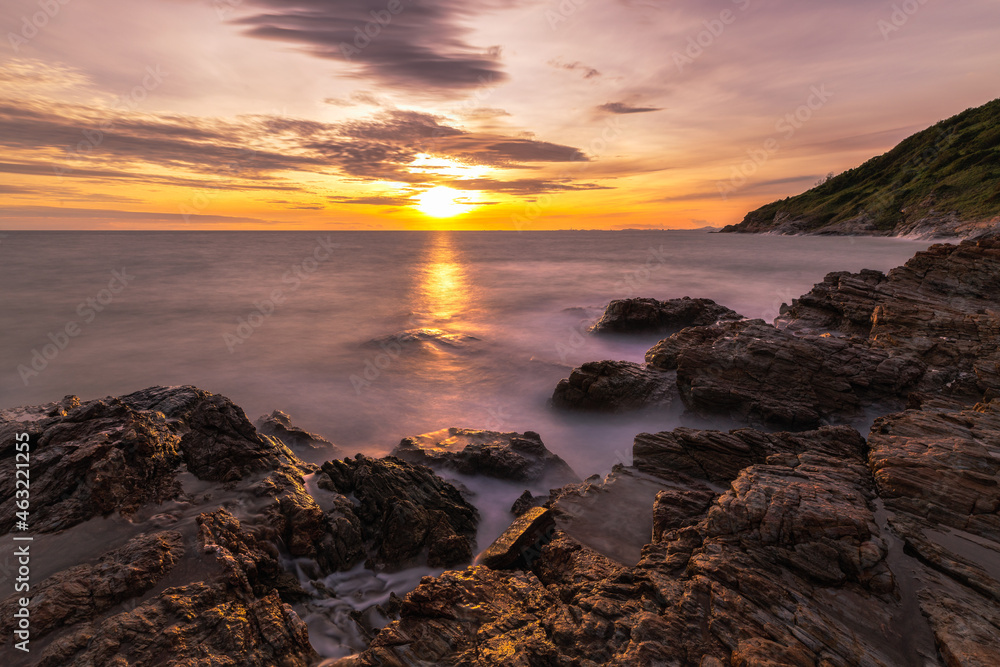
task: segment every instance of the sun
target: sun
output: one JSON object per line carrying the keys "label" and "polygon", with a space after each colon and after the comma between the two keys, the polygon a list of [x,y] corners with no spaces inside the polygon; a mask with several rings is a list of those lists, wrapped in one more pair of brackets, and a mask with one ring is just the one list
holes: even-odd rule
{"label": "sun", "polygon": [[426,215],[441,218],[457,216],[470,210],[476,206],[470,194],[444,186],[436,186],[415,197],[417,203],[416,208]]}

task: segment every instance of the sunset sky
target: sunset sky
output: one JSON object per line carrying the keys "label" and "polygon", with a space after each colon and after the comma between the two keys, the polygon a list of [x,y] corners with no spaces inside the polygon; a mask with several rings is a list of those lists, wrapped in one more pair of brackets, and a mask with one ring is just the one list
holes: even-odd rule
{"label": "sunset sky", "polygon": [[0,15],[0,229],[464,229],[683,228],[734,223],[760,204],[804,191],[825,174],[853,167],[936,121],[1000,96],[1000,4],[995,0],[712,0],[141,0],[4,0]]}

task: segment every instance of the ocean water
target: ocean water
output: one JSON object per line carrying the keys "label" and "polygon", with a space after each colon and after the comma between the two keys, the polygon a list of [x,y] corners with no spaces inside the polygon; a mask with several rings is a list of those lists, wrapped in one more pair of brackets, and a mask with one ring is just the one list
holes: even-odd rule
{"label": "ocean water", "polygon": [[346,452],[387,453],[403,437],[454,426],[509,431],[534,430],[582,476],[607,472],[614,463],[629,460],[632,438],[639,431],[669,429],[687,421],[679,412],[597,418],[555,412],[546,404],[558,380],[582,362],[607,358],[639,361],[657,337],[615,338],[589,336],[586,331],[611,299],[631,296],[711,298],[750,317],[774,318],[779,308],[834,270],[891,269],[929,243],[894,239],[747,236],[698,232],[624,231],[596,232],[8,232],[0,245],[0,379],[0,407],[52,401],[73,393],[85,399],[126,393],[151,385],[192,384],[230,397],[253,418],[277,408],[292,414],[294,423],[328,437]]}
{"label": "ocean water", "polygon": [[[633,232],[357,232],[317,233],[197,232],[7,233],[0,243],[0,408],[53,401],[72,393],[87,399],[128,393],[149,386],[191,384],[231,397],[252,419],[278,408],[291,414],[295,423],[336,443],[340,454],[386,454],[404,437],[451,427],[535,432],[582,477],[607,473],[616,462],[630,463],[633,435],[685,425],[726,427],[724,422],[697,422],[676,410],[616,416],[556,413],[547,403],[557,382],[582,362],[606,358],[639,361],[658,337],[595,337],[586,332],[611,299],[635,296],[712,298],[750,317],[774,318],[781,304],[803,293],[831,270],[892,269],[929,244],[895,239],[808,238],[637,231]],[[325,665],[365,648],[365,639],[351,615],[361,612],[376,627],[385,621],[372,606],[412,590],[423,576],[441,572],[426,567],[378,573],[358,568],[320,578],[309,559],[285,560],[313,598],[296,606]],[[113,541],[117,545],[156,519],[128,520],[99,519],[36,543],[42,553],[64,555],[41,564],[43,575],[72,561],[89,559]],[[481,513],[476,547],[483,550],[511,521],[509,507],[525,486],[466,475],[453,475]],[[623,526],[611,505],[566,529],[576,538],[614,558],[638,552],[639,544],[610,544]],[[307,487],[322,507],[329,499],[307,478]],[[639,487],[622,491],[626,498],[645,492]],[[617,508],[634,520],[637,508]]]}

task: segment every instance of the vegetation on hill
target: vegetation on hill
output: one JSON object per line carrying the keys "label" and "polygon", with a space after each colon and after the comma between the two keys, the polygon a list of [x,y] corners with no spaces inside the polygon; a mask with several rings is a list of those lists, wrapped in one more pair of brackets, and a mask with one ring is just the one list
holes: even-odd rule
{"label": "vegetation on hill", "polygon": [[851,219],[862,219],[879,232],[890,232],[903,222],[933,215],[955,214],[963,220],[984,220],[1000,214],[1000,98],[980,107],[969,109],[906,139],[890,151],[825,181],[805,193],[769,204],[749,213],[739,225],[731,226],[723,231],[766,231],[783,220],[795,220],[797,227],[806,232]]}

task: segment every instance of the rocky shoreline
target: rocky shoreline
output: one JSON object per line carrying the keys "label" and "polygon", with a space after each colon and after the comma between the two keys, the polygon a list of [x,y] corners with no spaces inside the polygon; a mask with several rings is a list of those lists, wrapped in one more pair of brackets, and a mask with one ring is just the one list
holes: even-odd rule
{"label": "rocky shoreline", "polygon": [[[774,323],[746,319],[709,299],[629,300],[612,303],[592,334],[657,333],[665,337],[647,352],[645,362],[599,361],[579,367],[553,391],[553,409],[599,412],[664,411],[681,403],[691,415],[724,417],[747,425],[729,432],[686,428],[635,435],[630,462],[582,480],[534,434],[451,428],[404,439],[389,457],[347,456],[279,411],[253,422],[231,400],[191,387],[154,387],[125,396],[85,401],[72,396],[51,404],[0,410],[0,534],[10,535],[16,527],[15,434],[30,435],[33,549],[49,555],[32,574],[30,657],[12,648],[16,595],[0,600],[0,654],[4,665],[198,664],[306,667],[321,663],[304,616],[334,597],[321,582],[335,573],[366,572],[380,576],[416,567],[436,570],[402,598],[394,595],[345,619],[359,636],[355,654],[323,663],[340,667],[426,665],[623,666],[908,665],[989,666],[1000,664],[1000,240],[986,238],[930,248],[891,272],[834,273],[783,309]],[[528,488],[509,511],[509,528],[492,544],[477,543],[483,508],[454,475],[479,477]]]}

